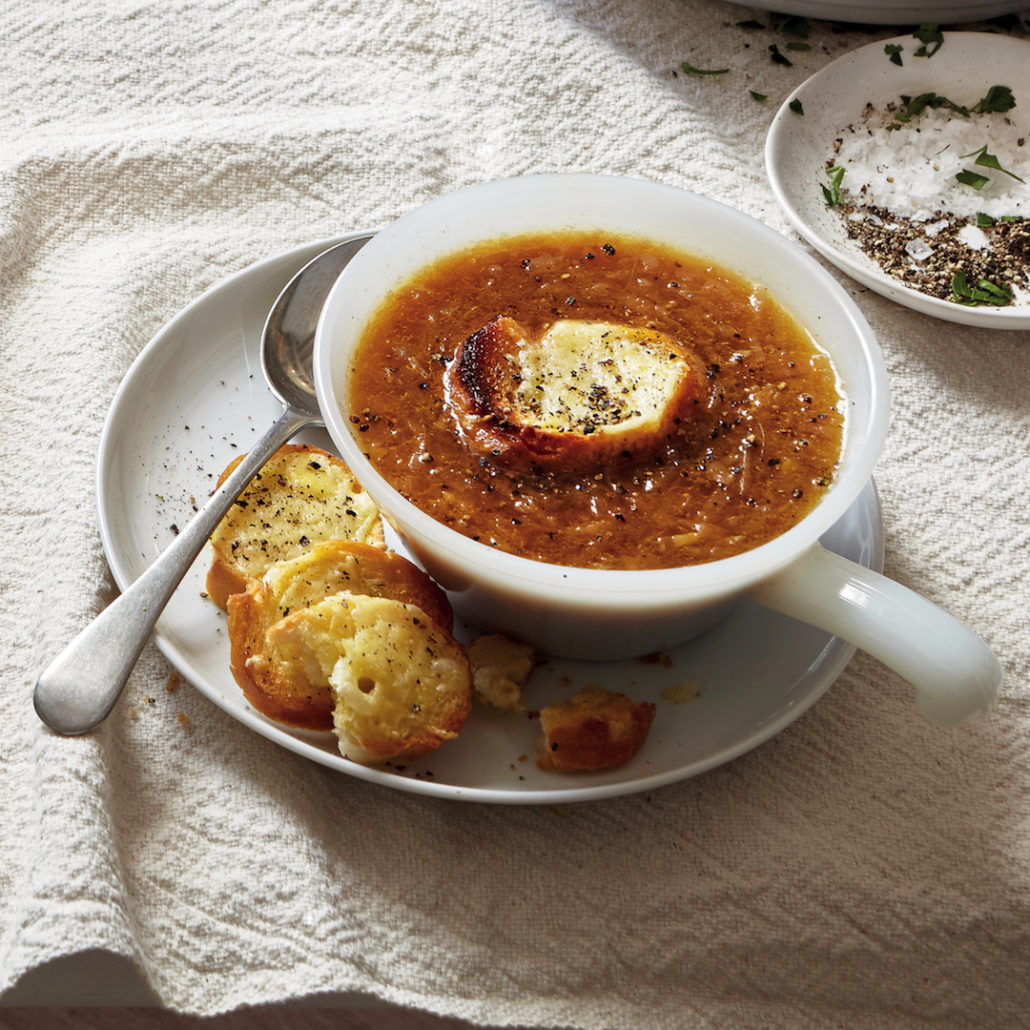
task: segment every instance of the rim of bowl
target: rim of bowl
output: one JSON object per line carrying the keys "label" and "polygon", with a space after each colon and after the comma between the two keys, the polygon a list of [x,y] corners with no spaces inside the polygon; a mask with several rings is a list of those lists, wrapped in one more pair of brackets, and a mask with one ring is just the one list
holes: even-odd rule
{"label": "rim of bowl", "polygon": [[[751,216],[711,198],[676,187],[638,178],[584,173],[552,173],[491,180],[441,195],[400,216],[365,245],[345,268],[330,291],[316,328],[314,351],[316,395],[328,432],[355,476],[403,536],[421,538],[452,564],[474,570],[477,579],[529,597],[543,590],[601,608],[620,608],[632,603],[668,604],[694,596],[726,595],[763,580],[796,559],[842,516],[870,479],[886,435],[889,416],[889,387],[885,363],[870,325],[836,279],[796,244]],[[840,337],[842,325],[859,348],[870,394],[868,423],[858,427],[846,416],[841,466],[824,498],[802,520],[770,541],[737,555],[707,563],[672,568],[633,570],[580,568],[542,562],[495,549],[452,530],[425,513],[390,484],[365,457],[344,416],[345,398],[337,397],[334,376],[340,356],[337,323],[356,295],[369,294],[368,269],[394,246],[403,247],[409,234],[433,237],[453,219],[466,217],[470,203],[500,201],[505,195],[530,196],[554,187],[575,191],[644,191],[672,204],[691,205],[725,221],[728,235],[736,231],[760,242],[769,253],[800,266],[813,288],[831,298],[842,323],[833,332]],[[359,301],[370,317],[391,292],[433,261],[474,243],[514,237],[546,228],[529,225],[526,229],[492,231],[486,218],[482,233],[467,244],[443,245],[412,271],[371,286],[372,299]],[[818,340],[813,328],[771,289],[771,294]],[[733,269],[732,262],[712,257],[713,263],[755,283],[762,281]],[[553,229],[595,229],[572,216],[569,222]],[[670,238],[659,241],[688,253],[699,253],[687,244]],[[633,235],[633,230],[620,225],[612,234]],[[350,342],[347,355],[361,337],[360,328]]]}

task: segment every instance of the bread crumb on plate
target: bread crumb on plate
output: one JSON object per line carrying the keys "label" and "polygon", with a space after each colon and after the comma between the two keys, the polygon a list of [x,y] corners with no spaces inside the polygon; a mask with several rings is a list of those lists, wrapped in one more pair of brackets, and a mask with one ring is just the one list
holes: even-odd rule
{"label": "bread crumb on plate", "polygon": [[646,739],[656,711],[655,703],[633,701],[624,694],[607,691],[596,684],[590,684],[571,698],[544,707],[539,714],[544,735],[544,752],[537,764],[540,769],[565,772],[590,771],[617,767],[624,764],[637,754]]}
{"label": "bread crumb on plate", "polygon": [[522,693],[532,669],[534,654],[532,647],[514,641],[500,634],[486,634],[473,639],[468,647],[468,656],[471,664],[475,697],[481,702],[504,711],[516,713],[524,711]]}

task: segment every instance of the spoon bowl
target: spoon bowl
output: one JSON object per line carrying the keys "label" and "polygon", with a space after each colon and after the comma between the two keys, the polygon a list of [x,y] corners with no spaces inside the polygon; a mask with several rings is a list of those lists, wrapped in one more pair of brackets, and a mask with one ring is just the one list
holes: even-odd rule
{"label": "spoon bowl", "polygon": [[279,295],[268,314],[263,331],[261,352],[263,371],[269,388],[286,405],[308,413],[321,424],[321,419],[315,394],[313,374],[313,351],[315,331],[326,297],[340,274],[355,254],[372,237],[365,235],[344,241],[319,254],[296,273]]}
{"label": "spoon bowl", "polygon": [[315,328],[328,290],[354,255],[372,238],[367,235],[350,238],[324,251],[293,276],[271,308],[262,333],[262,367],[270,390],[286,405],[283,413],[169,546],[147,570],[52,660],[36,682],[33,705],[42,721],[57,733],[75,735],[87,732],[103,721],[112,710],[161,612],[214,529],[257,472],[280,446],[304,428],[323,424],[313,386],[312,357]]}

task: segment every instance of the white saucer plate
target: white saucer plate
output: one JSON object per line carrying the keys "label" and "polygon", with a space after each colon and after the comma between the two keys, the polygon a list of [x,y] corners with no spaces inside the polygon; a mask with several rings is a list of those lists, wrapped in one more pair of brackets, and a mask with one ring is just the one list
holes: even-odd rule
{"label": "white saucer plate", "polygon": [[[929,59],[912,56],[919,43],[910,35],[879,41],[844,55],[808,79],[788,97],[773,119],[766,141],[765,164],[771,187],[794,228],[820,253],[853,278],[878,293],[909,308],[943,320],[976,327],[1019,330],[1030,328],[1030,307],[1025,305],[1005,307],[968,307],[923,294],[885,273],[847,234],[839,213],[826,206],[821,187],[827,183],[824,168],[833,155],[833,142],[847,126],[859,123],[866,104],[880,106],[903,95],[935,92],[961,103],[973,104],[993,85],[1009,85],[1018,99],[1010,117],[1030,130],[1030,42],[992,33],[946,32],[944,46]],[[892,63],[884,49],[888,43],[904,46],[902,67]],[[796,114],[789,105],[800,99],[804,114]]]}
{"label": "white saucer plate", "polygon": [[[554,803],[587,800],[645,791],[700,773],[752,749],[794,721],[831,686],[855,649],[823,632],[747,603],[708,633],[654,663],[546,661],[535,669],[526,693],[527,708],[539,708],[592,682],[658,704],[650,736],[637,758],[621,768],[593,774],[563,775],[536,768],[539,722],[529,717],[504,715],[477,706],[458,738],[430,755],[399,767],[366,768],[341,758],[331,735],[296,731],[266,719],[249,705],[230,674],[225,618],[203,594],[210,554],[201,554],[157,623],[155,642],[174,667],[205,696],[248,728],[300,755],[366,781],[425,795],[495,803]],[[115,580],[123,590],[151,563],[210,492],[222,468],[251,445],[281,411],[262,381],[259,338],[266,313],[293,272],[334,241],[322,241],[255,264],[207,291],[165,326],[138,356],[115,396],[102,436],[97,483],[101,536]],[[878,571],[882,566],[882,525],[873,483],[823,540],[828,547]],[[328,436],[316,431],[306,438],[328,448]]]}
{"label": "white saucer plate", "polygon": [[923,3],[916,0],[864,0],[858,4],[844,0],[777,0],[775,10],[780,13],[838,22],[861,23],[876,25],[916,25],[927,21],[945,25],[990,19],[1026,10],[1026,0],[942,0],[936,3]]}

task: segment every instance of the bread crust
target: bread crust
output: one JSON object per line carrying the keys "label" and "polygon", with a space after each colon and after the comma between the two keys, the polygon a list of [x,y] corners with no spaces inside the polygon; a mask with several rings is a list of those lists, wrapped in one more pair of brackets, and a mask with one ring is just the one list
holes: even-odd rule
{"label": "bread crust", "polygon": [[700,421],[709,397],[703,365],[693,350],[659,331],[602,323],[558,321],[537,339],[529,338],[520,323],[502,315],[468,337],[458,349],[445,374],[449,403],[468,445],[488,459],[514,469],[555,474],[572,474],[632,461],[654,454],[683,428]]}
{"label": "bread crust", "polygon": [[[259,580],[275,561],[297,558],[314,543],[332,538],[351,539],[381,547],[386,546],[382,523],[377,507],[340,459],[321,448],[305,444],[287,444],[280,448],[257,474],[210,537],[213,554],[206,581],[206,591],[213,602],[225,611],[229,596],[247,589],[250,583]],[[240,455],[222,472],[217,485],[221,485],[243,459]]]}
{"label": "bread crust", "polygon": [[332,730],[333,699],[327,681],[295,654],[285,653],[268,642],[269,630],[278,622],[335,594],[385,597],[415,606],[448,636],[453,628],[453,613],[445,594],[427,575],[402,556],[371,545],[354,541],[330,540],[317,544],[298,558],[275,563],[260,580],[252,581],[245,590],[228,597],[228,625],[231,672],[253,707],[274,720],[305,729]]}
{"label": "bread crust", "polygon": [[571,698],[545,707],[539,713],[544,736],[544,752],[536,764],[542,769],[566,772],[599,770],[623,765],[636,755],[647,736],[656,713],[656,706],[649,702],[634,702],[625,694],[609,692],[595,684],[590,684]]}

